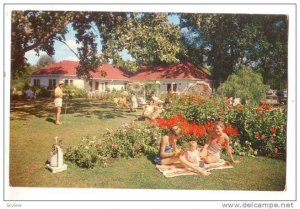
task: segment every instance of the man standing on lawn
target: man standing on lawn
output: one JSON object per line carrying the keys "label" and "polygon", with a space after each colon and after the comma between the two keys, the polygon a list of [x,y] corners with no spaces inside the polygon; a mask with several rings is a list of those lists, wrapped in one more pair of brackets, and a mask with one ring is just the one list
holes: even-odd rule
{"label": "man standing on lawn", "polygon": [[63,81],[59,81],[59,83],[57,87],[56,87],[54,92],[55,100],[54,100],[56,111],[56,122],[55,120],[56,125],[60,125],[63,123],[60,121],[60,117],[62,105],[62,98],[64,94],[62,90],[64,83]]}

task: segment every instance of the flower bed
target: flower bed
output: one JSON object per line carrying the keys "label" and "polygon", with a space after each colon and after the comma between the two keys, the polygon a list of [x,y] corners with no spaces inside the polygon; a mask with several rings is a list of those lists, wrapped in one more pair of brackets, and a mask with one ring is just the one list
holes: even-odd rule
{"label": "flower bed", "polygon": [[96,166],[106,166],[107,162],[112,158],[133,158],[141,156],[142,154],[147,155],[154,155],[158,150],[158,144],[161,137],[161,134],[158,127],[152,126],[141,126],[134,123],[130,124],[124,124],[119,128],[115,131],[107,130],[107,132],[100,137],[83,137],[79,145],[72,147],[68,147],[65,154],[65,159],[81,167],[86,168],[92,168]]}
{"label": "flower bed", "polygon": [[[278,157],[285,158],[286,146],[286,115],[287,111],[286,107],[282,108],[274,108],[268,105],[257,106],[245,105],[241,105],[233,106],[227,103],[226,99],[222,98],[209,98],[190,96],[184,96],[186,97],[173,98],[174,103],[171,108],[165,111],[164,117],[170,117],[174,114],[182,115],[188,122],[206,126],[212,127],[214,121],[223,121],[227,126],[225,130],[231,137],[233,150],[236,154],[243,155],[257,155],[255,154],[271,157]],[[238,130],[227,128],[229,127],[234,127]]]}
{"label": "flower bed", "polygon": [[286,108],[282,109],[275,109],[270,106],[264,105],[259,107],[238,105],[234,107],[227,104],[227,102],[219,98],[211,98],[181,97],[174,100],[171,108],[166,110],[161,118],[150,121],[150,123],[145,125],[139,125],[135,123],[129,124],[124,124],[115,131],[109,130],[99,138],[83,137],[81,143],[77,146],[68,148],[65,155],[66,160],[74,163],[81,167],[88,168],[92,168],[97,165],[105,166],[110,158],[134,158],[143,155],[153,156],[158,152],[159,144],[162,135],[167,134],[174,125],[178,125],[182,128],[183,134],[178,144],[184,148],[188,147],[188,142],[192,140],[197,140],[199,144],[204,144],[207,138],[208,133],[212,131],[215,121],[223,121],[225,125],[224,133],[227,133],[231,140],[231,145],[233,153],[241,156],[250,156],[261,155],[271,157],[278,157],[285,158],[286,146]]}

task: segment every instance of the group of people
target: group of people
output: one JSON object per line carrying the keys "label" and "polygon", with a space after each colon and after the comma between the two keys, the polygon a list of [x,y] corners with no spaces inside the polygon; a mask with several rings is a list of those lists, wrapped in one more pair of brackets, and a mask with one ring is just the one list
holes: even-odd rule
{"label": "group of people", "polygon": [[[199,152],[198,147],[196,140],[190,142],[189,150],[185,151],[177,148],[177,140],[181,137],[182,133],[182,129],[178,126],[173,126],[170,134],[162,137],[160,144],[159,152],[157,156],[155,157],[154,162],[160,165],[174,165],[178,167],[184,167],[189,168],[198,173],[204,175],[210,175],[210,172],[208,172],[203,169],[204,163],[208,164],[215,163],[219,161],[221,157],[221,153],[222,149],[225,149],[230,158],[232,163],[239,163],[239,161],[234,159],[231,150],[230,144],[230,140],[227,134],[223,132],[224,126],[223,122],[216,122],[213,129],[209,134],[208,138],[205,144]],[[64,95],[62,88],[65,82],[60,81],[54,92],[55,97],[54,101],[56,109],[56,117],[55,124],[60,125],[62,124],[60,118],[62,103],[62,98]],[[149,103],[145,108],[142,114],[142,116],[149,119],[153,119],[159,116],[161,112],[161,108],[157,105],[155,100],[152,98]],[[137,98],[133,92],[131,98],[131,103],[130,107],[131,111],[135,110],[138,106]],[[123,107],[128,107],[124,94],[118,101],[118,106]]]}
{"label": "group of people", "polygon": [[138,101],[136,96],[135,93],[131,93],[131,100],[130,104],[127,104],[127,99],[125,95],[124,94],[118,99],[117,103],[117,107],[122,108],[127,108],[129,107],[131,112],[137,111],[136,110],[138,107]]}
{"label": "group of people", "polygon": [[[154,119],[158,117],[160,117],[159,116],[163,110],[163,108],[159,105],[159,101],[158,98],[153,96],[148,102],[147,104],[145,101],[143,108],[142,115],[141,113],[140,119]],[[117,107],[120,108],[130,108],[130,111],[133,112],[138,108],[138,100],[135,94],[136,93],[131,93],[130,103],[128,105],[127,100],[127,99],[125,95],[122,95],[117,101]]]}
{"label": "group of people", "polygon": [[230,158],[232,163],[239,163],[239,161],[234,159],[231,150],[230,144],[230,140],[227,134],[223,132],[224,126],[223,122],[216,122],[214,126],[213,130],[209,135],[208,139],[205,144],[203,148],[199,151],[197,148],[197,141],[190,141],[190,146],[188,151],[184,151],[177,148],[177,140],[182,136],[182,131],[180,127],[176,126],[172,127],[171,134],[163,136],[161,140],[159,152],[157,156],[155,157],[154,162],[160,165],[174,165],[177,167],[184,167],[192,169],[193,171],[203,175],[210,175],[210,172],[208,172],[203,169],[204,163],[209,164],[218,162],[220,160],[221,154],[222,149],[225,149]]}

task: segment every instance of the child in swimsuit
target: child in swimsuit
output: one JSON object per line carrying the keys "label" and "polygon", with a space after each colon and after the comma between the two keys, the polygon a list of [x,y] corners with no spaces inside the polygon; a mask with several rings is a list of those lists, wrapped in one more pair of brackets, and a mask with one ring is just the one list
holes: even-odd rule
{"label": "child in swimsuit", "polygon": [[182,129],[177,126],[175,126],[171,128],[171,133],[168,135],[163,136],[160,145],[159,154],[155,157],[154,162],[159,165],[173,165],[182,167],[186,167],[192,169],[193,171],[206,176],[206,175],[210,175],[210,173],[190,162],[184,157],[184,151],[177,149],[177,147],[176,143],[178,139],[181,135],[182,133]]}
{"label": "child in swimsuit", "polygon": [[197,142],[195,141],[191,141],[189,144],[189,150],[185,152],[185,158],[190,162],[196,164],[198,164],[200,160],[200,153],[197,148]]}

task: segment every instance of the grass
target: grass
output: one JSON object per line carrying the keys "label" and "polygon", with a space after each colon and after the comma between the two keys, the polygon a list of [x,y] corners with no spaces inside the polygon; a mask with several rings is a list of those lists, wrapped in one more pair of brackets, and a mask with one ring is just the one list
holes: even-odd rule
{"label": "grass", "polygon": [[[68,162],[68,169],[61,173],[53,174],[45,168],[45,163],[50,155],[51,146],[54,142],[54,137],[57,136],[64,141],[64,146],[77,144],[80,140],[82,136],[99,136],[104,132],[106,128],[115,129],[125,122],[130,122],[136,119],[142,110],[132,113],[127,110],[118,110],[114,111],[111,105],[94,100],[75,99],[68,102],[67,114],[62,117],[64,124],[60,126],[54,125],[54,110],[51,104],[51,100],[44,99],[33,102],[25,101],[12,101],[11,106],[9,168],[9,177],[11,186],[25,187],[54,187],[91,188],[120,188],[143,189],[176,189],[209,190],[240,190],[263,191],[282,191],[285,187],[286,164],[284,161],[271,159],[262,157],[235,157],[242,162],[236,165],[234,169],[212,171],[212,175],[205,177],[196,175],[192,176],[185,176],[170,178],[166,178],[156,170],[152,161],[145,157],[134,159],[121,159],[115,160],[105,168],[82,169]],[[63,114],[65,110],[63,107]]]}

